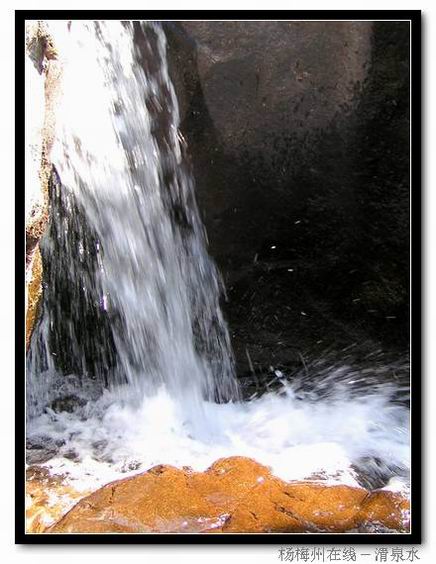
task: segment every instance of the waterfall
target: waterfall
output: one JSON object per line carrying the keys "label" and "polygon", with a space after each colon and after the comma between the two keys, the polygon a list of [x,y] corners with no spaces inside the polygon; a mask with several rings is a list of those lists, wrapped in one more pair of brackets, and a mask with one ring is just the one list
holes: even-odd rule
{"label": "waterfall", "polygon": [[249,456],[271,467],[274,473],[286,479],[310,479],[357,485],[369,475],[390,487],[407,487],[410,452],[407,394],[395,377],[395,367],[359,369],[329,365],[315,372],[312,364],[291,379],[271,366],[272,387],[265,386],[265,395],[240,402],[229,335],[219,304],[224,289],[218,270],[207,252],[207,239],[196,203],[194,185],[180,128],[179,106],[169,74],[165,34],[158,22],[73,22],[69,29],[66,22],[51,22],[51,29],[64,61],[62,82],[63,94],[57,115],[57,135],[51,156],[55,168],[51,182],[50,226],[40,245],[44,263],[44,294],[41,317],[32,338],[27,367],[28,463],[44,463],[51,471],[77,481],[86,490],[160,463],[204,469],[218,458],[232,455]]}
{"label": "waterfall", "polygon": [[[223,288],[220,276],[206,249],[206,236],[196,203],[193,180],[186,160],[184,143],[179,129],[180,119],[178,102],[168,70],[165,34],[158,23],[106,21],[102,22],[74,22],[69,31],[59,37],[60,51],[66,55],[63,76],[63,95],[58,114],[58,134],[51,158],[60,178],[64,201],[74,201],[81,211],[80,219],[73,226],[75,231],[89,229],[94,235],[94,248],[90,248],[89,240],[58,228],[57,237],[62,235],[72,263],[80,255],[94,255],[94,267],[84,256],[83,269],[93,269],[91,277],[82,276],[83,293],[98,299],[100,307],[112,319],[111,330],[115,349],[116,365],[111,383],[120,386],[127,381],[129,398],[138,401],[145,394],[151,395],[163,384],[173,396],[187,398],[198,403],[203,399],[222,402],[238,398],[229,334],[219,304]],[[29,368],[30,395],[34,396],[43,379],[35,373],[38,365],[35,361]],[[50,310],[46,307],[41,326],[50,325]],[[47,346],[40,334],[39,347]],[[74,356],[75,348],[70,341],[70,351]]]}

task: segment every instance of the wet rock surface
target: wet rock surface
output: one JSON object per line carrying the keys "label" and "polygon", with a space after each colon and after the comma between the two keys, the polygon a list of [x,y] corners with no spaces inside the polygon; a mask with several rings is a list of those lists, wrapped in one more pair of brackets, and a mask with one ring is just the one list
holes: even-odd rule
{"label": "wet rock surface", "polygon": [[47,527],[58,520],[79,500],[91,492],[76,491],[74,488],[67,484],[64,476],[55,476],[51,475],[46,468],[39,466],[31,466],[26,471],[26,531],[32,533],[43,533]]}
{"label": "wet rock surface", "polygon": [[338,532],[376,530],[380,532],[388,530],[403,532],[408,530],[408,503],[401,495],[386,491],[369,492],[365,489],[345,486],[327,486],[309,482],[287,483],[273,476],[267,468],[248,458],[232,457],[218,460],[206,472],[195,472],[188,468],[181,469],[164,465],[154,467],[145,473],[109,484],[83,499],[55,524],[45,531],[50,533],[141,532],[199,532],[203,533],[270,532]]}
{"label": "wet rock surface", "polygon": [[39,306],[42,294],[43,262],[40,251],[39,242],[46,229],[50,213],[50,182],[52,171],[50,155],[54,137],[55,119],[55,109],[59,94],[61,67],[57,60],[57,53],[46,25],[41,20],[26,23],[26,88],[29,99],[26,104],[26,154],[25,205],[26,253],[26,349],[29,345],[34,326],[39,316]]}

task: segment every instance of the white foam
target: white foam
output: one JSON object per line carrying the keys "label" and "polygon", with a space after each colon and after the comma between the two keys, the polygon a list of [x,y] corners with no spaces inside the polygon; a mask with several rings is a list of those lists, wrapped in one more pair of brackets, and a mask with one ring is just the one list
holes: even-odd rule
{"label": "white foam", "polygon": [[[135,46],[133,26],[111,21],[98,24],[74,21],[70,32],[65,24],[52,27],[63,57],[63,97],[58,108],[57,137],[51,154],[63,187],[76,197],[99,241],[97,249],[100,267],[91,275],[90,290],[101,285],[101,308],[118,323],[112,323],[119,382],[128,381],[128,386],[114,388],[71,413],[56,413],[48,407],[58,390],[53,381],[31,367],[28,374],[28,394],[38,404],[35,413],[46,411],[29,422],[28,436],[57,443],[57,455],[45,464],[56,474],[67,474],[77,489],[88,490],[118,478],[143,471],[159,463],[204,470],[221,456],[249,456],[270,467],[275,474],[287,480],[324,479],[331,483],[358,484],[355,466],[362,459],[376,457],[382,464],[408,470],[409,464],[408,409],[392,401],[392,388],[387,386],[368,387],[356,396],[345,389],[356,382],[341,380],[341,371],[332,372],[324,381],[321,395],[318,380],[305,395],[285,383],[282,393],[270,393],[249,402],[216,404],[200,398],[238,398],[229,334],[219,306],[221,283],[216,267],[207,255],[204,231],[195,202],[193,180],[183,166],[182,149],[178,133],[180,118],[175,92],[168,73],[165,34],[156,23],[139,27],[157,70],[153,73],[138,63],[141,54]],[[155,122],[167,122],[164,143],[158,143]],[[173,218],[175,209],[182,210],[189,229]],[[165,108],[167,114],[149,113],[145,98],[151,106]],[[40,325],[46,332],[51,322],[49,317]],[[67,246],[63,251],[77,254],[77,248]],[[68,387],[66,376],[61,385]]]}
{"label": "white foam", "polygon": [[[250,402],[219,404],[205,402],[201,404],[183,404],[172,398],[164,387],[135,407],[127,400],[128,390],[124,389],[125,401],[119,399],[123,394],[106,392],[97,402],[76,413],[45,413],[32,423],[31,435],[45,435],[57,441],[65,441],[58,456],[48,462],[47,466],[56,474],[67,474],[77,489],[89,490],[112,480],[144,471],[158,464],[170,464],[178,467],[189,466],[198,471],[204,470],[218,458],[230,456],[248,456],[271,468],[274,474],[286,480],[326,480],[329,484],[338,483],[358,485],[352,464],[363,457],[376,457],[384,463],[407,469],[409,465],[408,413],[406,408],[391,403],[388,392],[352,398],[344,396],[341,390],[322,400],[297,399],[289,385],[284,394],[271,393]],[[61,453],[74,450],[79,461],[66,459]],[[395,488],[404,487],[402,479],[398,476]]]}

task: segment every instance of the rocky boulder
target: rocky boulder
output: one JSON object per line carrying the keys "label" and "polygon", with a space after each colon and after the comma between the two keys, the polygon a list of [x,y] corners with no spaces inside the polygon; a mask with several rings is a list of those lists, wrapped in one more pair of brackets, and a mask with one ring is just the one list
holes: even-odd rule
{"label": "rocky boulder", "polygon": [[157,466],[142,474],[109,484],[81,500],[62,519],[45,531],[52,533],[82,533],[195,532],[199,533],[314,532],[332,532],[367,531],[375,526],[380,531],[393,530],[405,532],[408,528],[408,502],[399,495],[385,491],[370,493],[364,489],[345,486],[329,486],[313,483],[287,483],[272,475],[268,469],[251,459],[239,456],[217,460],[206,472],[195,472],[188,468],[180,469],[165,465]]}

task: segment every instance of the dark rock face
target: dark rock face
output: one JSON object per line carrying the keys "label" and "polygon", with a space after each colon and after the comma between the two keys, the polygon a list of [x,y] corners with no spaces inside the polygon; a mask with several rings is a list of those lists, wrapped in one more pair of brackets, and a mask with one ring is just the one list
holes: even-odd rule
{"label": "dark rock face", "polygon": [[197,184],[197,195],[210,241],[210,251],[223,271],[228,291],[227,311],[240,373],[274,364],[299,364],[302,355],[358,345],[360,356],[373,349],[407,354],[409,334],[409,24],[405,22],[192,22],[164,23],[168,37],[171,68],[181,106],[183,134],[187,137]]}
{"label": "dark rock face", "polygon": [[[307,188],[300,178],[304,171],[318,178],[319,144],[323,131],[342,125],[342,134],[347,134],[343,123],[357,103],[355,93],[367,75],[366,69],[370,58],[371,25],[366,24],[283,22],[184,22],[179,24],[194,42],[197,76],[183,74],[186,93],[180,95],[185,117],[183,125],[188,136],[197,176],[199,197],[204,206],[214,255],[227,267],[239,267],[241,261],[251,265],[256,250],[269,238],[274,240],[283,223],[287,224],[301,215],[294,205],[307,195]],[[185,52],[173,70],[186,65]],[[337,139],[330,143],[339,158]],[[286,225],[287,239],[293,239]]]}
{"label": "dark rock face", "polygon": [[[107,384],[112,370],[115,365],[114,348],[111,324],[116,322],[115,318],[110,320],[100,301],[101,291],[95,278],[94,273],[98,267],[97,245],[98,241],[97,235],[86,222],[86,216],[81,206],[69,190],[64,190],[57,173],[53,167],[50,183],[50,196],[51,212],[46,232],[41,241],[41,254],[45,266],[42,278],[43,293],[42,314],[33,336],[34,346],[29,349],[28,361],[34,364],[34,371],[38,374],[46,370],[53,361],[59,373],[80,375],[85,379],[96,380]],[[67,391],[68,396],[57,400],[57,405],[50,406],[56,411],[72,411],[74,402]],[[49,323],[49,328],[46,336],[42,323],[45,312]],[[44,345],[46,338],[48,339],[49,352]],[[54,359],[46,358],[50,351]]]}

